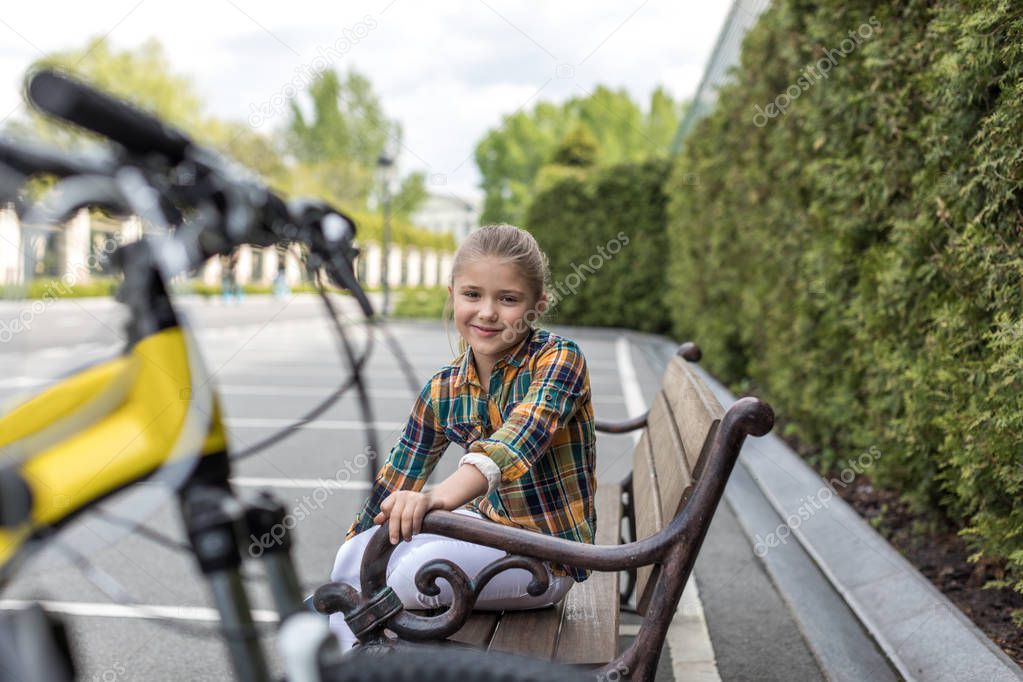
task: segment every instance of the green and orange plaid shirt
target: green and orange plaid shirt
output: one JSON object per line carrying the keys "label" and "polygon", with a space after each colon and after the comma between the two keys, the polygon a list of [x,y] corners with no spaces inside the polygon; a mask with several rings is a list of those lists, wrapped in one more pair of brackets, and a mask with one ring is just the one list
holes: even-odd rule
{"label": "green and orange plaid shirt", "polygon": [[[495,363],[486,393],[481,386],[470,347],[435,374],[419,393],[401,436],[378,473],[369,498],[348,531],[346,540],[371,527],[383,501],[396,490],[421,490],[450,442],[490,457],[501,470],[501,482],[493,491],[464,505],[494,522],[581,542],[593,543],[595,528],[595,426],[589,377],[585,359],[575,342],[541,329],[531,330],[516,347]],[[555,575],[570,575],[579,582],[588,578],[589,570],[553,565]]]}

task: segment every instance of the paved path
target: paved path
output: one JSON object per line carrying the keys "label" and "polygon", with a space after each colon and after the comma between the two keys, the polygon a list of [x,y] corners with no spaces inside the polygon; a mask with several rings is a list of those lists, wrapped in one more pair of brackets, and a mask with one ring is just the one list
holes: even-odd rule
{"label": "paved path", "polygon": [[[134,535],[124,536],[96,517],[87,517],[70,529],[69,540],[86,542],[96,573],[111,576],[148,610],[140,611],[120,606],[53,550],[40,553],[5,591],[0,606],[15,606],[23,599],[42,599],[70,623],[75,651],[82,662],[82,679],[153,680],[229,680],[224,649],[211,630],[211,603],[190,559]],[[231,441],[236,449],[253,443],[306,411],[345,376],[331,332],[315,298],[301,296],[286,302],[254,297],[236,307],[196,300],[184,304],[196,324],[208,368],[215,373],[221,389]],[[319,421],[268,452],[241,463],[234,472],[235,483],[244,488],[269,488],[286,501],[297,519],[295,553],[304,587],[310,590],[325,581],[340,538],[364,498],[368,473],[357,468],[355,458],[365,445],[355,401],[346,396]],[[20,392],[36,390],[61,373],[116,351],[122,340],[117,307],[105,301],[57,302],[31,315],[31,328],[9,339],[0,358],[0,400],[8,401]],[[622,419],[642,408],[644,374],[651,371],[617,331],[567,330],[580,343],[589,363],[597,415],[605,419]],[[394,443],[414,397],[384,344],[377,344],[368,372],[382,448]],[[708,676],[684,679],[718,679],[713,670],[713,654],[694,590],[689,592],[671,637],[675,658],[664,672],[702,669]],[[440,323],[395,322],[392,330],[411,360],[419,384],[453,356],[450,344]],[[631,465],[632,436],[600,435],[598,443],[598,479],[618,481]],[[163,505],[151,517],[148,524],[181,539],[182,532],[173,506]],[[272,621],[271,605],[264,586],[256,582],[255,603],[259,620]],[[25,307],[7,301],[0,310],[0,320],[25,319]],[[436,477],[449,474],[457,458],[449,454],[439,465]],[[171,627],[152,619],[153,614],[173,619]]]}

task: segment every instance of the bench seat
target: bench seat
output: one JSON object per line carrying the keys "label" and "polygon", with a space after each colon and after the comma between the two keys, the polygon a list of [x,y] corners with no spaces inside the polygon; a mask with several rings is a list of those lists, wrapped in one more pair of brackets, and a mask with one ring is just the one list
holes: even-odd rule
{"label": "bench seat", "polygon": [[[618,572],[594,572],[587,580],[575,584],[559,604],[548,608],[523,611],[490,612],[474,611],[466,625],[449,639],[479,648],[516,653],[567,664],[604,665],[617,655],[620,592]],[[598,486],[595,499],[597,522],[596,544],[618,544],[622,511],[622,488],[618,483]]]}

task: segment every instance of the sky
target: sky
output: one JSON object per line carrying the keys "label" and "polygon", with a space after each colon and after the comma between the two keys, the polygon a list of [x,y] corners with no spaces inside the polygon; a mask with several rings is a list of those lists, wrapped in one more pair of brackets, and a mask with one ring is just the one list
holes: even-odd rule
{"label": "sky", "polygon": [[401,121],[405,137],[398,161],[402,171],[424,170],[431,190],[478,196],[479,174],[472,157],[476,143],[506,115],[544,100],[559,102],[591,92],[598,85],[625,89],[645,106],[651,92],[660,85],[681,100],[693,94],[731,2],[727,0],[548,1],[450,0],[428,3],[409,0],[372,0],[347,2],[208,0],[98,0],[87,3],[65,2],[10,3],[0,13],[0,117],[17,116],[21,111],[20,84],[28,64],[45,53],[83,47],[90,38],[105,36],[115,49],[133,48],[152,36],[160,40],[175,72],[191,77],[211,116],[240,120],[266,132],[283,123],[287,96],[322,68],[354,69],[370,78],[388,116]]}

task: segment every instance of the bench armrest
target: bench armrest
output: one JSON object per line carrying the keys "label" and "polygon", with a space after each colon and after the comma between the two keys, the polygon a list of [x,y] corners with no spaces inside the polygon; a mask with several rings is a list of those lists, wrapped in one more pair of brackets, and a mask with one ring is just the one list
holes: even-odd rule
{"label": "bench armrest", "polygon": [[[625,420],[619,421],[595,420],[595,428],[598,432],[615,433],[627,433],[646,426],[649,413],[649,409],[641,415]],[[676,354],[690,362],[698,362],[702,357],[702,350],[694,342],[685,342],[677,349]]]}
{"label": "bench armrest", "polygon": [[599,432],[614,433],[626,433],[646,426],[649,410],[648,410],[641,415],[625,420],[620,421],[594,420],[595,429]]}

